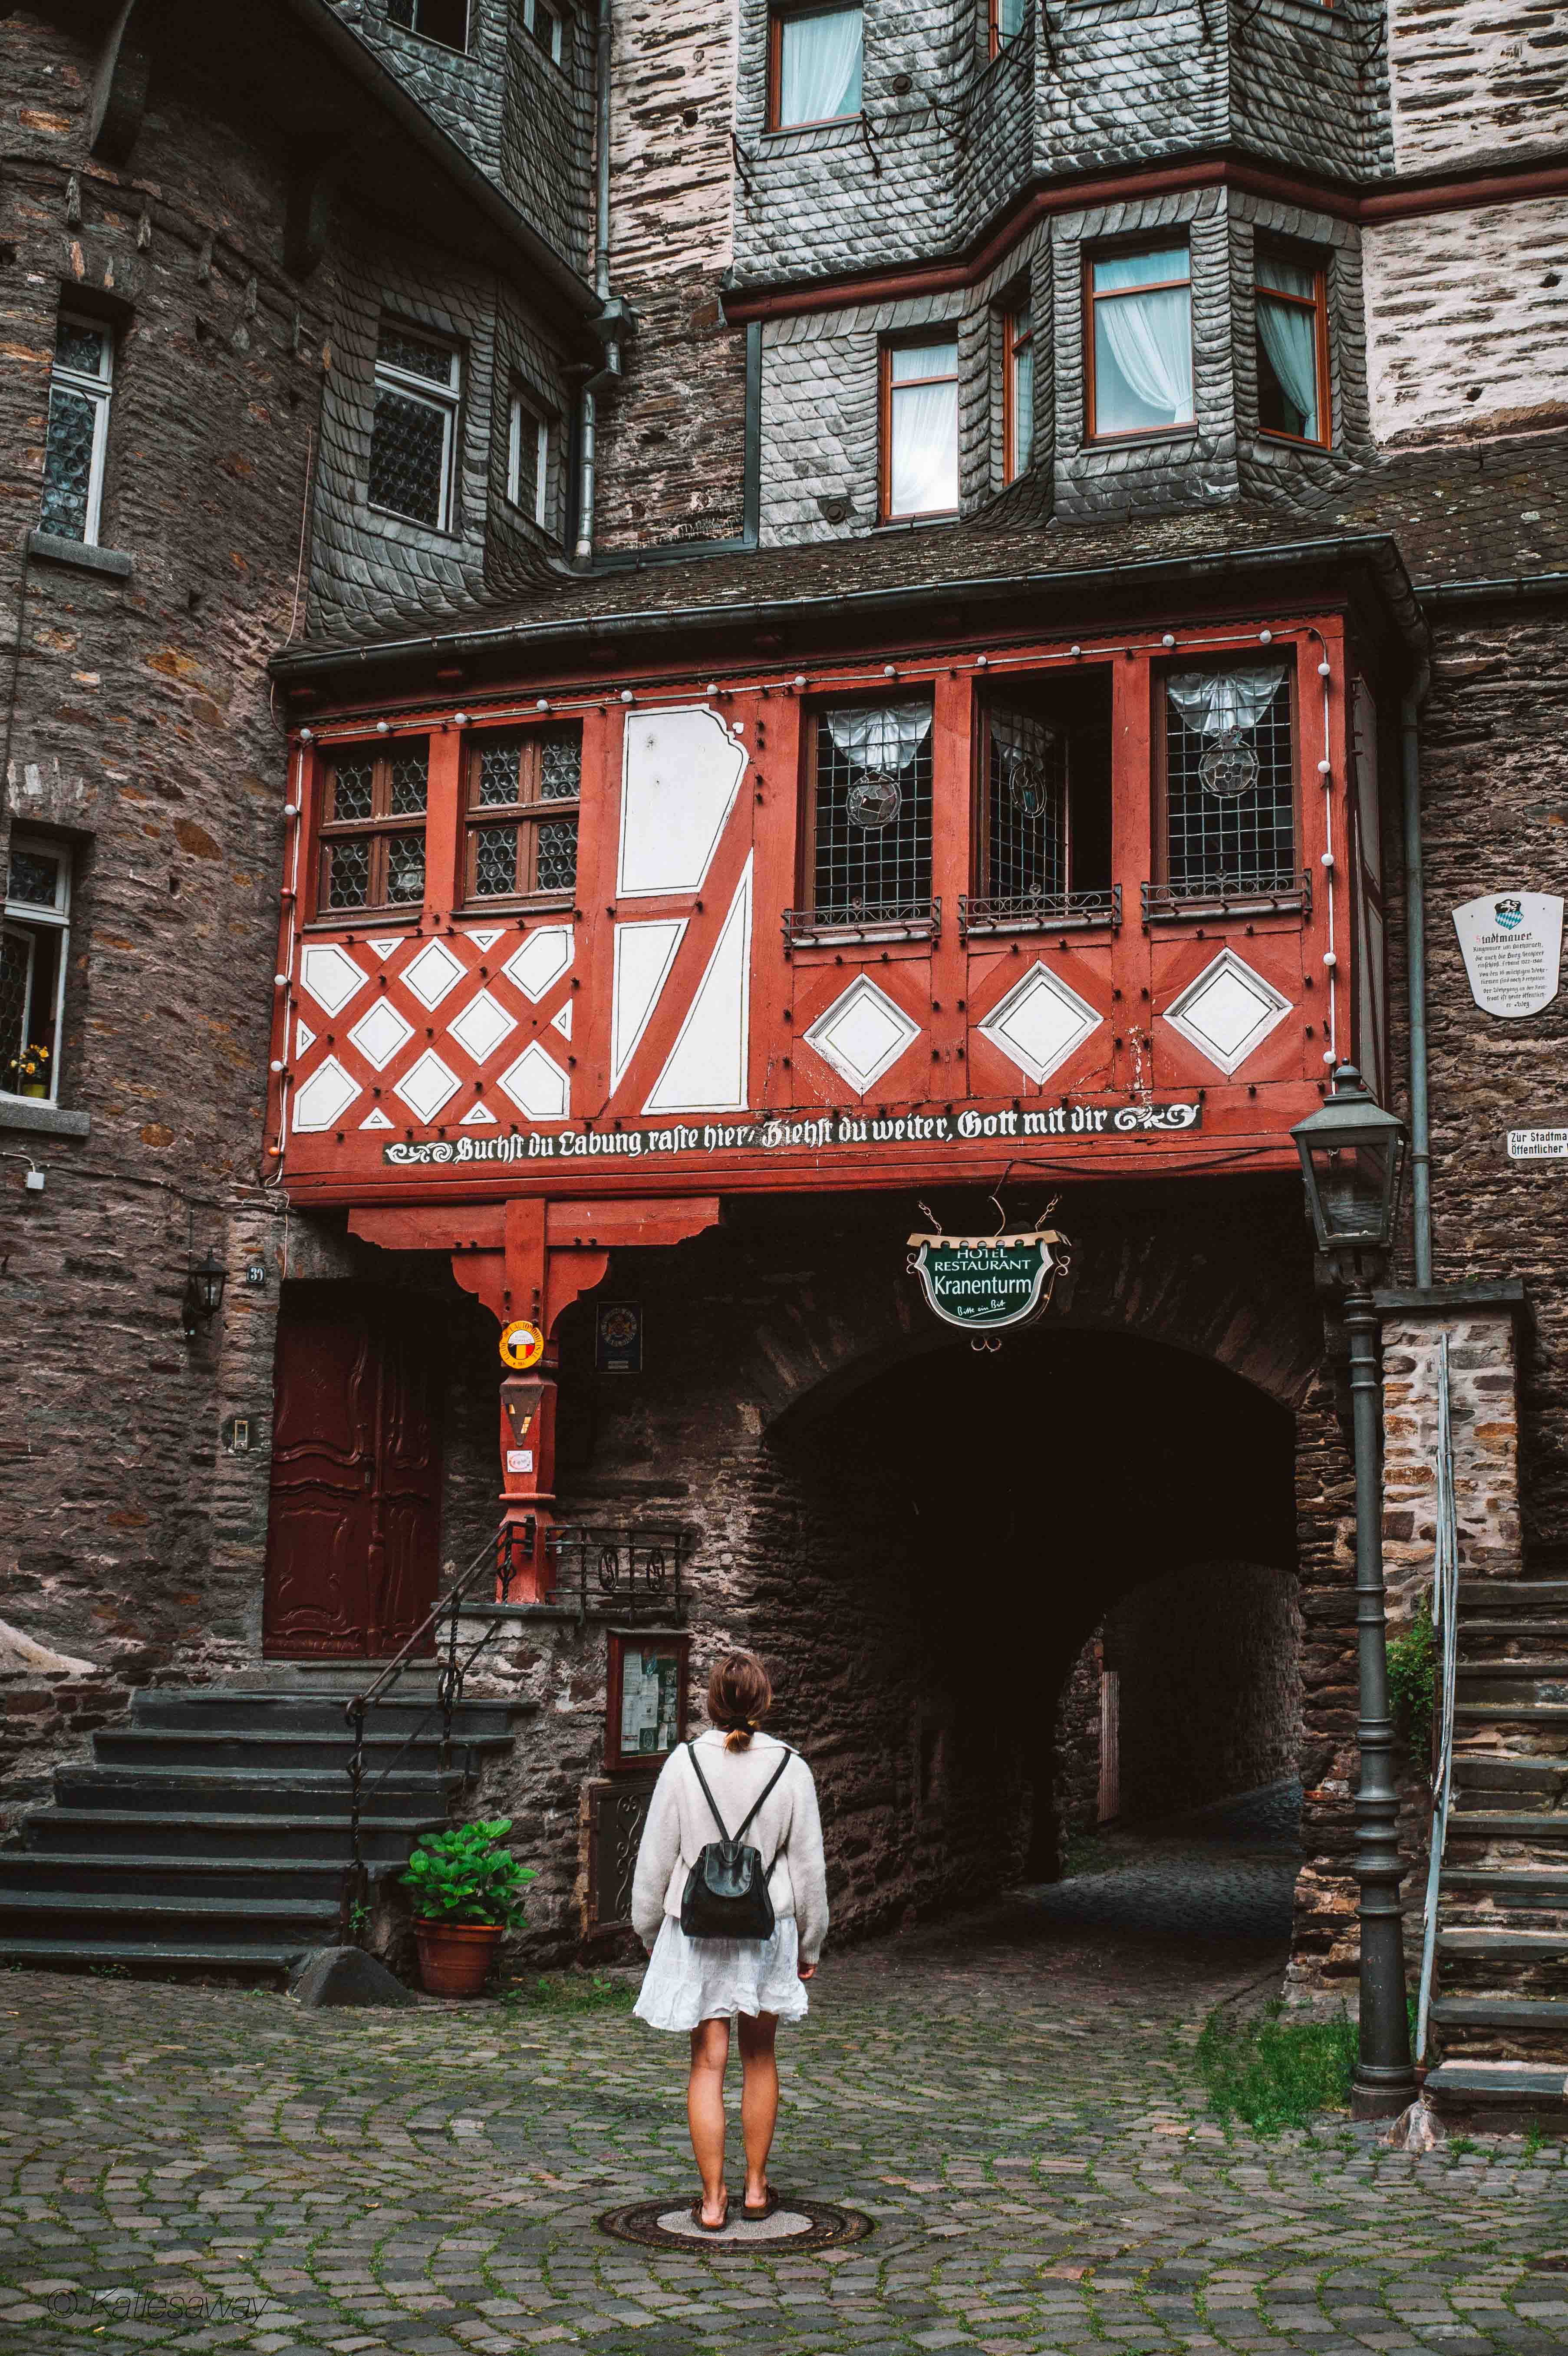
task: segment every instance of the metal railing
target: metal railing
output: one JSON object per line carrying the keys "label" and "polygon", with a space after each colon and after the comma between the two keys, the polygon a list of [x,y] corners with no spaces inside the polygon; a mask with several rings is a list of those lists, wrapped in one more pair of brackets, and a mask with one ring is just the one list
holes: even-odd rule
{"label": "metal railing", "polygon": [[[469,1666],[507,1618],[506,1606],[513,1579],[534,1556],[536,1520],[530,1514],[519,1525],[507,1521],[486,1538],[479,1552],[369,1686],[344,1705],[351,1736],[349,1849],[342,1903],[344,1935],[354,1934],[368,1883],[362,1840],[364,1802],[368,1793],[378,1792],[439,1712],[441,1719],[441,1771],[447,1772],[451,1763],[453,1720]],[[434,1696],[411,1730],[368,1785],[366,1773],[366,1729],[368,1713],[387,1701],[413,1659],[428,1657],[432,1649],[439,1662]],[[486,1579],[499,1581],[498,1609],[460,1655],[459,1623],[467,1597]]]}
{"label": "metal railing", "polygon": [[1225,916],[1288,913],[1310,916],[1312,905],[1312,879],[1310,870],[1284,869],[1248,874],[1214,873],[1193,881],[1157,883],[1145,880],[1141,886],[1143,924],[1212,913]]}
{"label": "metal railing", "polygon": [[545,1536],[546,1553],[556,1568],[550,1600],[559,1610],[572,1596],[581,1617],[605,1613],[638,1620],[649,1612],[672,1612],[678,1621],[684,1612],[682,1577],[688,1545],[687,1533],[675,1526],[635,1527],[564,1524],[550,1526]]}
{"label": "metal railing", "polygon": [[784,911],[782,927],[786,952],[796,947],[866,940],[934,939],[940,935],[942,903],[940,897],[827,906],[817,909]]}
{"label": "metal railing", "polygon": [[966,937],[1003,932],[1104,928],[1119,929],[1122,919],[1122,887],[1118,884],[1104,889],[1056,893],[1041,892],[995,897],[960,896],[958,903],[960,934]]}
{"label": "metal railing", "polygon": [[1416,2027],[1415,2059],[1420,2062],[1425,2056],[1435,1966],[1442,1869],[1449,1820],[1457,1661],[1458,1552],[1449,1389],[1448,1335],[1440,1336],[1435,1534],[1432,1618],[1441,1643],[1441,1697]]}

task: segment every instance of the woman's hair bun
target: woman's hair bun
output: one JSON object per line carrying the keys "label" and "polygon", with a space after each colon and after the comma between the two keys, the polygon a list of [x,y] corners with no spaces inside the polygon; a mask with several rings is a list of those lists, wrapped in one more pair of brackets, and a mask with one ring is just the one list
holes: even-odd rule
{"label": "woman's hair bun", "polygon": [[707,1698],[708,1714],[714,1726],[727,1734],[726,1749],[733,1751],[748,1748],[756,1727],[766,1715],[772,1701],[772,1684],[761,1660],[751,1652],[737,1650],[719,1657],[710,1673]]}

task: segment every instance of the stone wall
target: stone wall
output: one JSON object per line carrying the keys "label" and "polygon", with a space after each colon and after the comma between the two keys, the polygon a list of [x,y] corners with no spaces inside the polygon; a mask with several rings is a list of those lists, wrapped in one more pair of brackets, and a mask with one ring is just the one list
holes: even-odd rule
{"label": "stone wall", "polygon": [[1568,203],[1560,197],[1375,224],[1363,232],[1370,390],[1373,432],[1384,444],[1483,436],[1563,424],[1568,415]]}
{"label": "stone wall", "polygon": [[1392,0],[1389,1],[1389,49],[1395,168],[1415,173],[1548,148],[1568,138],[1568,67],[1557,0]]}

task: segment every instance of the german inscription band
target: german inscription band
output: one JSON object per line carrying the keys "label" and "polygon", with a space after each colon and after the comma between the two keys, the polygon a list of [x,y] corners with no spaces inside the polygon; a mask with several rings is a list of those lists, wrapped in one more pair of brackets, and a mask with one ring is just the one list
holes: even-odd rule
{"label": "german inscription band", "polygon": [[750,1115],[727,1121],[673,1123],[656,1129],[615,1130],[580,1126],[553,1130],[520,1130],[503,1137],[445,1139],[386,1144],[382,1162],[392,1167],[435,1164],[463,1166],[538,1161],[629,1160],[682,1154],[814,1152],[835,1147],[902,1149],[912,1144],[960,1145],[977,1141],[1071,1139],[1136,1140],[1199,1130],[1202,1124],[1200,1101],[1055,1106],[1022,1110],[899,1113],[884,1116],[842,1111],[812,1115]]}

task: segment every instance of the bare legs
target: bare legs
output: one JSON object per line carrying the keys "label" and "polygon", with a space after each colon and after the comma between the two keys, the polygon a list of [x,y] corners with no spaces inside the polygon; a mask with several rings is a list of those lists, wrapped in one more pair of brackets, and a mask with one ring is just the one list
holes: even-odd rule
{"label": "bare legs", "polygon": [[[730,2044],[730,2022],[723,2018],[703,2021],[691,2034],[691,2063],[688,2097],[688,2127],[702,2183],[703,2222],[717,2225],[724,2208],[725,2115],[722,2090]],[[737,2016],[742,2067],[741,2123],[746,2159],[745,2199],[759,2206],[765,2196],[767,2159],[776,2125],[779,2088],[774,2050],[777,2015],[766,2013]]]}

